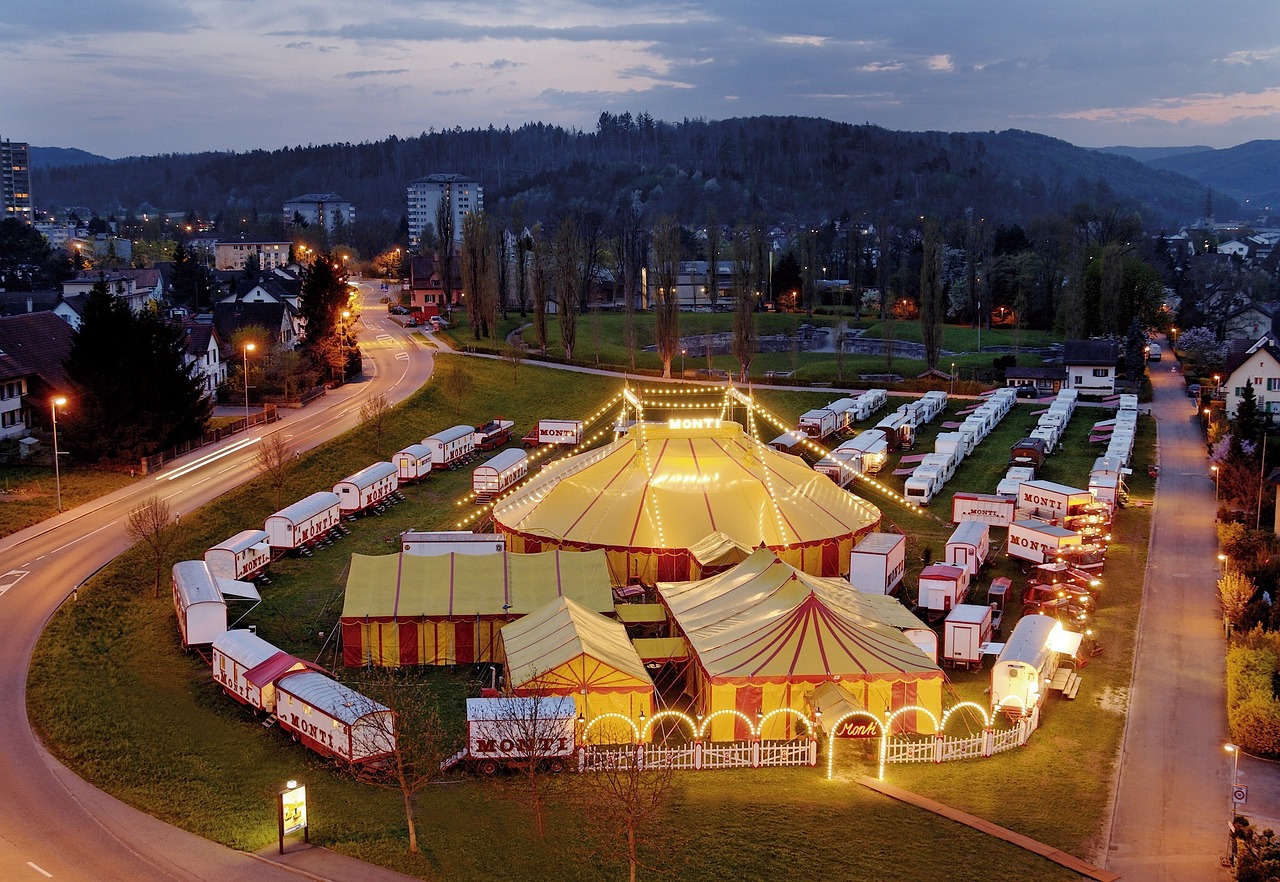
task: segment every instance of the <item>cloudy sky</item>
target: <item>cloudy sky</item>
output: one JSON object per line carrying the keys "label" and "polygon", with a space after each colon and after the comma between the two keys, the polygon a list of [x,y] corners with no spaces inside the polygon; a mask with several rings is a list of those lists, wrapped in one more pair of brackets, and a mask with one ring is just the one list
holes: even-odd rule
{"label": "cloudy sky", "polygon": [[778,114],[817,116],[902,130],[1033,130],[1086,146],[1229,146],[1253,139],[1280,137],[1280,13],[1273,0],[1242,0],[1227,7],[1181,0],[1078,0],[1068,3],[943,0],[768,0],[702,0],[638,3],[633,0],[438,2],[431,0],[297,0],[287,3],[252,0],[14,0],[0,21],[0,136],[43,146],[77,147],[107,156],[264,148],[409,136],[434,129],[543,122],[593,129],[601,110],[647,112],[667,120]]}

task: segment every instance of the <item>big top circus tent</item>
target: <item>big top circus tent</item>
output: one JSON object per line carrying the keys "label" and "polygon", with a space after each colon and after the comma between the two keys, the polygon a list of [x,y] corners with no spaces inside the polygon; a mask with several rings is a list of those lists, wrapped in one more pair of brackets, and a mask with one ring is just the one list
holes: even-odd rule
{"label": "big top circus tent", "polygon": [[[804,711],[814,690],[826,682],[837,682],[865,708],[881,719],[902,708],[920,707],[940,716],[943,678],[939,667],[843,579],[811,576],[798,570],[763,548],[733,569],[697,582],[659,583],[659,596],[690,647],[694,659],[690,686],[703,716],[712,717],[711,740],[741,738],[738,721],[753,720],[781,707]],[[897,731],[932,731],[928,715],[910,710],[897,719]],[[766,738],[791,737],[791,717],[773,716]]]}
{"label": "big top circus tent", "polygon": [[767,547],[796,568],[816,575],[837,576],[847,573],[852,546],[881,522],[879,509],[816,472],[799,458],[773,450],[745,432],[740,424],[716,418],[636,424],[628,434],[599,448],[554,462],[518,491],[495,505],[492,514],[496,530],[508,536],[508,549],[519,552],[604,549],[614,585],[687,580],[701,574],[701,565],[690,550],[715,532],[747,549]]}

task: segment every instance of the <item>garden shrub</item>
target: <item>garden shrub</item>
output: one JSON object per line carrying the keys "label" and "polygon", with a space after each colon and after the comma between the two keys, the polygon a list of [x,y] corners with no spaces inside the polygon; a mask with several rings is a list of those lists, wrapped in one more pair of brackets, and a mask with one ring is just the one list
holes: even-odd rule
{"label": "garden shrub", "polygon": [[1227,651],[1227,705],[1229,730],[1233,741],[1250,753],[1280,756],[1280,702],[1275,699],[1273,688],[1273,676],[1280,668],[1280,635],[1257,628],[1241,633]]}

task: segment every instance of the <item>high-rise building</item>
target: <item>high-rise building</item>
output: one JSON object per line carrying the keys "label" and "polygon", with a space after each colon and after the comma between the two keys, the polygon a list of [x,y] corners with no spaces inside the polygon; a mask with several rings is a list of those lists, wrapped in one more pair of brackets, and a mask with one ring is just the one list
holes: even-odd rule
{"label": "high-rise building", "polygon": [[463,219],[466,213],[483,211],[483,191],[478,182],[457,174],[433,174],[411,181],[407,189],[409,234],[411,247],[416,249],[421,245],[423,229],[428,225],[435,229],[438,207],[442,199],[448,205],[452,222],[454,243],[462,240]]}
{"label": "high-rise building", "polygon": [[284,203],[283,212],[286,228],[299,217],[312,227],[321,228],[328,234],[333,234],[336,226],[349,225],[356,219],[353,206],[339,195],[332,193],[313,193],[296,197]]}
{"label": "high-rise building", "polygon": [[18,143],[0,138],[0,205],[3,209],[3,217],[14,217],[28,224],[33,223],[33,214],[30,189],[29,148],[28,143]]}

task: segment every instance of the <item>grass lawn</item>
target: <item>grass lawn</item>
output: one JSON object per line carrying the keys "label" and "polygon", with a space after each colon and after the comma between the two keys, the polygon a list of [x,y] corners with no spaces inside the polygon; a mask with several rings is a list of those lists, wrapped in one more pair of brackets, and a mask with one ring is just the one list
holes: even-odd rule
{"label": "grass lawn", "polygon": [[[538,839],[515,781],[472,779],[431,788],[420,798],[417,815],[424,854],[408,856],[398,795],[361,787],[218,692],[200,658],[180,651],[170,601],[150,596],[145,558],[132,550],[107,567],[51,621],[33,659],[27,697],[33,725],[59,757],[96,785],[171,823],[235,847],[256,850],[275,840],[274,794],[284,780],[298,777],[310,787],[313,841],[427,879],[618,878],[616,866],[583,855],[578,818],[566,793],[554,801],[552,833]],[[821,767],[680,775],[662,847],[680,878],[735,880],[783,874],[851,879],[1071,879],[1072,874],[1019,849],[872,793],[852,780],[876,770],[843,743],[835,781],[826,781]],[[1146,547],[1147,509],[1123,512],[1098,623],[1107,651],[1084,670],[1084,687],[1074,704],[1053,698],[1029,747],[992,759],[939,766],[890,766],[888,779],[1082,855],[1097,844],[1119,738]],[[303,457],[279,504],[262,482],[251,483],[186,516],[175,560],[199,557],[207,547],[368,462],[452,424],[485,420],[500,410],[522,434],[537,417],[586,415],[619,391],[619,380],[475,359],[458,359],[473,383],[459,401],[447,398],[436,381],[396,409],[392,430],[379,452],[359,429]],[[401,530],[452,528],[468,509],[453,503],[469,486],[469,471],[433,475],[385,515],[355,521],[350,538],[310,559],[285,559],[273,565],[263,604],[248,617],[266,640],[303,657],[318,660],[352,683],[359,675],[336,665],[332,641],[350,553],[391,553]],[[961,468],[953,485],[990,490],[1002,472],[1009,445],[1033,419],[1020,407]],[[912,537],[910,560],[916,572],[923,547],[939,552],[951,529],[935,515],[950,513],[945,496],[922,516],[866,494]],[[1067,451],[1053,456],[1044,476],[1079,484],[1094,453],[1083,441],[1094,412],[1081,407],[1073,420]],[[464,694],[474,694],[483,672],[461,667],[424,673],[443,711],[457,722]],[[766,389],[759,397],[787,420],[831,398],[831,393],[790,394]],[[1151,491],[1143,466],[1154,434],[1144,419],[1131,489],[1137,499]],[[947,671],[956,695],[983,701],[984,674]],[[589,786],[589,776],[567,775],[564,787]],[[1003,557],[992,572],[1014,572]],[[916,450],[932,449],[929,432]]]}
{"label": "grass lawn", "polygon": [[[57,491],[54,469],[50,467],[20,467],[0,468],[0,536],[7,536],[57,514]],[[93,500],[130,484],[135,480],[126,473],[78,467],[63,467],[60,472],[63,511]]]}

